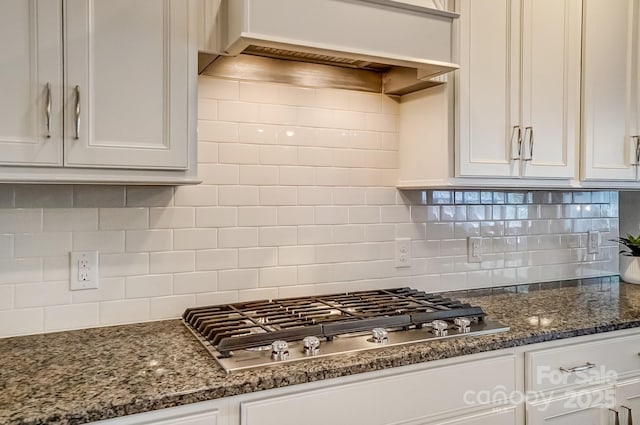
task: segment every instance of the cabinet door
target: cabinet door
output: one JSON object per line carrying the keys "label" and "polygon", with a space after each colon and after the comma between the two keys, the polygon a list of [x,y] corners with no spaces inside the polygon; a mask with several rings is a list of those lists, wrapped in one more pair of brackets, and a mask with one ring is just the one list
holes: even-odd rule
{"label": "cabinet door", "polygon": [[188,164],[187,145],[189,133],[188,100],[189,63],[188,2],[183,0],[66,0],[64,11],[65,37],[65,166],[76,167],[185,169]]}
{"label": "cabinet door", "polygon": [[62,164],[62,59],[61,0],[1,0],[0,5],[0,94],[0,164],[13,165],[32,165],[49,166]]}
{"label": "cabinet door", "polygon": [[584,3],[583,76],[583,165],[581,179],[622,180],[633,180],[637,179],[636,152],[636,143],[633,136],[640,134],[638,123],[638,81],[640,77],[638,66],[639,35],[638,33],[640,0],[589,0]]}
{"label": "cabinet door", "polygon": [[523,151],[522,156],[523,176],[539,178],[577,178],[576,158],[579,145],[580,101],[581,0],[524,0],[522,14],[522,103]]}
{"label": "cabinet door", "polygon": [[632,416],[637,422],[640,418],[640,380],[632,380],[634,381],[629,381],[616,385],[616,395],[617,409],[620,413],[621,423],[624,424],[630,423],[628,421],[630,412]]}
{"label": "cabinet door", "polygon": [[457,78],[457,99],[456,106],[458,122],[457,141],[457,176],[488,176],[507,177],[520,175],[520,161],[512,159],[518,156],[517,134],[512,138],[513,128],[520,125],[519,107],[520,103],[520,2],[509,0],[461,0],[458,4],[460,33],[459,54],[460,67]]}
{"label": "cabinet door", "polygon": [[576,392],[572,392],[563,397],[550,399],[544,399],[541,393],[534,393],[540,395],[540,400],[527,404],[526,421],[527,425],[608,425],[608,406],[613,406],[615,401],[615,393],[613,387],[608,387],[590,391]]}

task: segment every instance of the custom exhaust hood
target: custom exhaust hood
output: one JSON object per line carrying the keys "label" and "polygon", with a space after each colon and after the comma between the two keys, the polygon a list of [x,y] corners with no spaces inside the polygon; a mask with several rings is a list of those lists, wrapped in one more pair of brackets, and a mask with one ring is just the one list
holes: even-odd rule
{"label": "custom exhaust hood", "polygon": [[[433,5],[433,0],[201,0],[202,25],[200,29],[199,64],[200,72],[209,75],[293,83],[311,86],[333,86],[401,95],[447,81],[441,76],[459,67],[453,61],[454,21],[459,14],[426,6]],[[325,66],[310,66],[309,62]]]}

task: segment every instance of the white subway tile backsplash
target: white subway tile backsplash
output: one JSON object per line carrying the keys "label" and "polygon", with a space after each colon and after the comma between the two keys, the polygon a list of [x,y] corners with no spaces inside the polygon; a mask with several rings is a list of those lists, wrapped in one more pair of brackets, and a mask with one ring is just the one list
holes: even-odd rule
{"label": "white subway tile backsplash", "polygon": [[100,254],[99,259],[100,266],[99,271],[100,277],[116,277],[134,275],[140,275],[148,273],[149,255],[148,253],[129,253],[125,254]]}
{"label": "white subway tile backsplash", "polygon": [[267,84],[255,82],[239,82],[239,100],[246,102],[269,103],[274,102],[278,96],[278,84]]}
{"label": "white subway tile backsplash", "polygon": [[237,269],[235,270],[224,270],[218,272],[218,288],[221,290],[231,290],[250,289],[258,287],[258,269]]}
{"label": "white subway tile backsplash", "polygon": [[196,227],[207,227],[211,228],[230,227],[237,226],[237,208],[229,207],[211,208],[210,206],[196,209],[195,221]]}
{"label": "white subway tile backsplash", "polygon": [[294,226],[270,226],[268,227],[263,227],[259,229],[259,246],[276,246],[297,245],[297,228]]}
{"label": "white subway tile backsplash", "polygon": [[294,186],[284,186],[280,187],[276,186],[263,186],[259,188],[259,201],[260,205],[267,206],[271,205],[275,206],[288,205],[297,205],[297,199],[298,189]]}
{"label": "white subway tile backsplash", "polygon": [[13,257],[14,237],[12,234],[4,234],[0,236],[0,258],[5,257]]}
{"label": "white subway tile backsplash", "polygon": [[190,295],[186,295],[162,297],[157,297],[149,299],[149,318],[152,320],[168,319],[181,316],[187,308],[195,306],[196,296],[192,294]]}
{"label": "white subway tile backsplash", "polygon": [[198,157],[200,163],[219,163],[218,148],[219,144],[214,142],[203,141],[199,141],[197,144]]}
{"label": "white subway tile backsplash", "polygon": [[68,208],[73,206],[73,187],[68,185],[15,185],[15,207],[20,208]]}
{"label": "white subway tile backsplash", "polygon": [[259,163],[263,165],[298,165],[298,148],[294,146],[272,146],[266,145],[259,147]]}
{"label": "white subway tile backsplash", "polygon": [[241,165],[239,171],[239,184],[244,185],[277,185],[279,178],[279,169],[277,166],[249,165]]}
{"label": "white subway tile backsplash", "polygon": [[218,186],[209,186],[201,184],[197,186],[183,186],[176,188],[174,202],[176,206],[212,206],[217,205],[218,195]]}
{"label": "white subway tile backsplash", "polygon": [[314,262],[314,247],[310,246],[292,246],[288,247],[278,247],[278,261],[280,266],[297,265],[310,264]]}
{"label": "white subway tile backsplash", "polygon": [[72,245],[74,251],[98,251],[104,253],[116,253],[123,252],[125,247],[125,231],[113,230],[109,231],[81,232],[73,232]]}
{"label": "white subway tile backsplash", "polygon": [[170,207],[168,208],[151,208],[149,211],[149,227],[153,229],[168,229],[189,228],[194,227],[195,221],[195,212],[193,208],[183,208],[181,207],[177,208]]}
{"label": "white subway tile backsplash", "polygon": [[19,233],[15,234],[14,251],[16,257],[44,257],[60,255],[70,252],[72,244],[72,233],[68,232],[49,232],[47,233]]}
{"label": "white subway tile backsplash", "polygon": [[126,251],[131,252],[165,251],[171,250],[173,243],[173,234],[171,230],[127,230],[125,239]]}
{"label": "white subway tile backsplash", "polygon": [[151,275],[127,277],[125,283],[125,298],[141,298],[156,297],[170,295],[172,292],[172,275]]}
{"label": "white subway tile backsplash", "polygon": [[72,302],[75,304],[86,303],[90,303],[104,301],[119,300],[125,298],[125,278],[121,277],[115,278],[102,278],[101,276],[99,289],[75,291],[72,294]]}
{"label": "white subway tile backsplash", "polygon": [[0,285],[0,310],[8,310],[14,308],[14,285]]}
{"label": "white subway tile backsplash", "polygon": [[240,207],[238,210],[238,226],[269,226],[278,224],[277,217],[277,207]]}
{"label": "white subway tile backsplash", "polygon": [[297,108],[292,106],[268,104],[259,105],[258,118],[261,123],[283,125],[297,125]]}
{"label": "white subway tile backsplash", "polygon": [[94,208],[105,207],[109,208],[124,207],[126,202],[125,187],[121,186],[108,186],[86,185],[80,185],[76,186],[73,186],[73,208]]}
{"label": "white subway tile backsplash", "polygon": [[258,146],[247,144],[239,144],[235,143],[233,144],[220,144],[218,148],[219,163],[236,164],[258,164]]}
{"label": "white subway tile backsplash", "polygon": [[224,228],[218,229],[218,247],[223,248],[253,247],[258,245],[258,228],[254,227],[245,227],[243,228]]}
{"label": "white subway tile backsplash", "polygon": [[237,250],[233,249],[216,249],[214,250],[206,250],[196,251],[196,270],[199,271],[231,269],[237,268],[238,264],[238,257]]}
{"label": "white subway tile backsplash", "polygon": [[31,334],[41,332],[44,330],[43,309],[14,309],[12,310],[0,311],[0,335],[9,336]]}
{"label": "white subway tile backsplash", "polygon": [[199,77],[198,86],[198,96],[204,98],[216,99],[235,100],[239,99],[239,82],[231,80],[212,78],[205,76]]}
{"label": "white subway tile backsplash", "polygon": [[99,322],[99,307],[97,303],[86,303],[84,304],[66,305],[47,307],[44,310],[44,331],[57,331],[98,326]]}
{"label": "white subway tile backsplash", "polygon": [[149,209],[145,208],[99,208],[99,226],[100,230],[115,230],[138,229],[149,229]]}
{"label": "white subway tile backsplash", "polygon": [[198,229],[177,229],[173,231],[173,246],[175,250],[192,250],[217,248],[218,234],[218,229],[200,228]]}
{"label": "white subway tile backsplash", "polygon": [[271,267],[276,266],[278,262],[277,255],[277,248],[271,247],[264,247],[260,248],[245,248],[239,249],[239,268],[250,268]]}
{"label": "white subway tile backsplash", "polygon": [[199,176],[205,184],[238,184],[240,180],[239,173],[240,175],[240,171],[239,165],[231,164],[200,164],[198,168],[198,174]]}
{"label": "white subway tile backsplash", "polygon": [[43,210],[43,231],[48,232],[73,231],[87,231],[98,230],[98,209],[88,208],[52,208]]}
{"label": "white subway tile backsplash", "polygon": [[154,252],[149,254],[149,269],[150,273],[174,273],[194,271],[195,269],[195,251],[170,251],[168,252]]}
{"label": "white subway tile backsplash", "polygon": [[69,290],[69,283],[65,281],[58,282],[30,283],[23,283],[15,286],[14,297],[14,303],[16,308],[25,308],[67,304],[71,304],[71,293]]}
{"label": "white subway tile backsplash", "polygon": [[42,231],[43,209],[0,209],[0,232],[5,233],[33,232]]}
{"label": "white subway tile backsplash", "polygon": [[149,320],[149,298],[143,298],[141,299],[132,299],[112,301],[102,302],[99,305],[99,321],[101,325],[111,325],[145,321]]}
{"label": "white subway tile backsplash", "polygon": [[[439,291],[609,274],[617,271],[617,243],[609,241],[618,234],[618,192],[446,190],[397,191],[397,179],[399,102],[384,95],[345,90],[313,89],[279,84],[235,81],[204,76],[199,78],[198,168],[203,184],[177,187],[156,186],[4,185],[0,188],[0,337],[11,335],[179,317],[186,307],[274,297],[282,297],[400,286]],[[100,289],[69,292],[69,250],[99,250]],[[410,268],[395,268],[395,238],[411,238],[412,259]],[[483,262],[467,263],[467,236],[482,236]],[[586,254],[586,231],[600,230],[603,244],[598,254]]]}
{"label": "white subway tile backsplash", "polygon": [[237,123],[217,121],[199,121],[198,126],[198,141],[205,142],[235,143],[239,141],[240,127]]}
{"label": "white subway tile backsplash", "polygon": [[222,121],[239,122],[259,122],[259,105],[254,103],[246,102],[232,101],[220,100],[218,103],[218,119]]}
{"label": "white subway tile backsplash", "polygon": [[216,271],[201,271],[203,272],[180,273],[174,275],[173,286],[173,294],[177,295],[188,294],[194,294],[211,292],[215,292],[217,289],[217,282],[218,276]]}

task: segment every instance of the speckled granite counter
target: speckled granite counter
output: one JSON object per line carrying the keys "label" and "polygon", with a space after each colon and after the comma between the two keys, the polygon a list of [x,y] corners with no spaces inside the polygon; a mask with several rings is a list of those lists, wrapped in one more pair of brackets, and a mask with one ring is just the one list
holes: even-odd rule
{"label": "speckled granite counter", "polygon": [[444,340],[354,354],[338,359],[320,359],[226,375],[183,325],[176,320],[21,337],[0,339],[0,424],[77,424],[189,403],[398,366],[564,338],[640,326],[640,286],[621,283],[614,277],[461,292],[454,293],[457,298],[482,306],[491,318],[509,325],[512,331],[494,335]]}

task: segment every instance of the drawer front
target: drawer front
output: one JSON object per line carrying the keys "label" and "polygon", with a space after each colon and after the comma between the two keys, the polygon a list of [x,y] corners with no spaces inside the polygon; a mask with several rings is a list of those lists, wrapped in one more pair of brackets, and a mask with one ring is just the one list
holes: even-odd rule
{"label": "drawer front", "polygon": [[515,357],[510,355],[458,364],[420,371],[373,379],[261,400],[242,403],[241,416],[243,425],[297,425],[356,424],[383,425],[393,423],[407,423],[435,416],[481,406],[495,400],[504,400],[503,394],[512,394],[515,389],[516,369]]}
{"label": "drawer front", "polygon": [[640,372],[640,335],[633,335],[571,345],[530,352],[526,354],[527,375],[526,380],[527,391],[544,391],[579,385],[589,385],[614,381],[621,376],[628,376]]}

